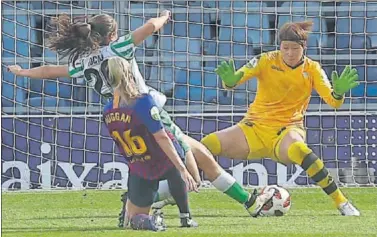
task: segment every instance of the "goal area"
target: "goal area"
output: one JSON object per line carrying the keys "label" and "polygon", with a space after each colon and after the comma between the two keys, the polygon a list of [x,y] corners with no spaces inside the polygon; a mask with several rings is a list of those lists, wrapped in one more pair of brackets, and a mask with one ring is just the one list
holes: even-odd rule
{"label": "goal area", "polygon": [[[172,20],[159,32],[147,39],[136,51],[136,59],[147,84],[166,94],[168,98],[166,108],[184,132],[198,140],[209,133],[226,128],[240,121],[256,94],[257,83],[255,79],[231,91],[224,90],[213,69],[222,61],[234,57],[236,68],[240,67],[254,56],[267,51],[278,49],[277,32],[280,26],[289,21],[312,20],[315,25],[308,41],[307,56],[319,62],[329,77],[334,69],[340,73],[346,65],[351,65],[358,70],[361,85],[346,94],[345,104],[336,111],[327,106],[314,90],[305,120],[307,131],[307,142],[312,150],[322,159],[337,182],[344,186],[377,186],[377,1],[224,1],[107,1],[42,1],[5,1],[1,1],[2,76],[1,91],[2,112],[1,127],[1,176],[2,190],[23,190],[80,189],[87,188],[102,189],[127,188],[128,168],[102,122],[102,110],[107,101],[79,79],[61,78],[54,80],[32,79],[24,77],[16,77],[7,71],[7,66],[17,64],[25,68],[51,64],[65,64],[68,60],[60,58],[46,47],[47,36],[51,29],[51,19],[62,13],[69,14],[76,21],[82,20],[87,16],[103,13],[113,16],[119,24],[119,35],[126,34],[140,26],[147,20],[165,9],[173,11]],[[217,156],[219,164],[245,186],[263,186],[269,184],[306,187],[314,184],[298,166],[277,164],[269,158],[252,161],[238,161]]]}

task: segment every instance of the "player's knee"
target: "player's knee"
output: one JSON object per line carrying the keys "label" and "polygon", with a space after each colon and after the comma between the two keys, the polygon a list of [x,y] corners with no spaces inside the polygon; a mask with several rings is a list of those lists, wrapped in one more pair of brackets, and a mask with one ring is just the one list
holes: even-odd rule
{"label": "player's knee", "polygon": [[304,165],[306,167],[307,163],[309,166],[317,160],[318,158],[319,157],[315,156],[311,149],[303,142],[301,141],[296,141],[291,144],[288,148],[288,157],[292,162],[302,166]]}
{"label": "player's knee", "polygon": [[202,144],[206,146],[209,151],[214,155],[219,155],[221,152],[221,143],[217,135],[213,133],[210,134],[204,137],[201,141]]}

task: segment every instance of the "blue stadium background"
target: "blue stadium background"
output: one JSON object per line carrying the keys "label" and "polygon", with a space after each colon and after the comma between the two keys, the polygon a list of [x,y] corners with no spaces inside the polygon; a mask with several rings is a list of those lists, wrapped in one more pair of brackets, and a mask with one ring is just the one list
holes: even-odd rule
{"label": "blue stadium background", "polygon": [[[46,81],[14,76],[6,71],[6,65],[18,64],[25,68],[38,66],[44,63],[55,64],[58,60],[56,54],[44,47],[47,33],[51,30],[49,22],[51,18],[62,12],[69,13],[78,20],[84,15],[107,13],[115,17],[120,25],[119,33],[124,34],[139,27],[146,19],[156,16],[161,9],[172,9],[173,21],[166,25],[160,33],[149,38],[137,51],[136,55],[141,71],[148,84],[162,91],[169,96],[168,106],[207,105],[227,105],[244,111],[255,95],[257,81],[253,80],[231,92],[222,90],[218,79],[213,72],[219,61],[233,57],[238,68],[253,56],[266,51],[277,49],[276,35],[278,27],[288,21],[314,20],[315,26],[309,40],[307,55],[320,62],[328,75],[334,70],[340,71],[350,63],[359,71],[361,85],[347,95],[346,103],[341,114],[318,114],[309,116],[306,120],[308,131],[308,142],[316,153],[322,156],[330,168],[349,167],[350,156],[356,156],[363,161],[364,167],[376,167],[377,155],[377,114],[377,1],[335,3],[331,1],[164,1],[160,3],[144,1],[50,1],[2,1],[2,113],[3,117],[2,134],[2,162],[21,159],[26,161],[39,179],[35,164],[43,162],[39,149],[41,142],[53,143],[54,153],[42,157],[52,160],[58,159],[71,162],[72,156],[80,157],[79,161],[95,160],[101,166],[104,158],[94,152],[102,152],[109,156],[105,159],[115,160],[112,142],[104,131],[98,119],[72,118],[54,118],[53,122],[40,118],[24,119],[11,116],[28,113],[33,107],[33,114],[49,109],[51,115],[57,112],[81,113],[91,108],[96,113],[101,110],[101,98],[91,89],[86,87],[84,81],[61,78],[55,81]],[[239,116],[233,117],[229,116],[189,118],[179,117],[176,121],[185,131],[197,138],[217,129],[224,128],[239,120]],[[314,91],[309,111],[326,111],[326,107]],[[2,182],[21,174],[9,169],[2,177]],[[227,169],[236,164],[220,156],[220,163]],[[214,112],[230,112],[216,106]],[[99,175],[93,175],[93,182],[98,182]],[[27,131],[17,130],[16,124]],[[88,128],[82,130],[80,126]]]}
{"label": "blue stadium background", "polygon": [[[212,72],[219,59],[234,56],[237,60],[237,66],[241,66],[248,58],[261,52],[276,48],[276,29],[287,21],[309,19],[315,22],[314,32],[309,39],[308,55],[322,62],[324,68],[328,74],[334,69],[341,70],[344,65],[352,63],[359,71],[362,85],[352,91],[351,96],[358,102],[376,103],[377,91],[376,76],[377,18],[376,3],[371,1],[367,3],[339,3],[336,8],[332,2],[297,2],[291,3],[287,1],[267,2],[223,1],[182,1],[164,2],[164,4],[142,3],[132,0],[128,5],[130,14],[125,13],[127,23],[120,33],[125,33],[138,27],[148,18],[155,16],[158,8],[164,7],[180,13],[173,14],[174,21],[166,26],[161,37],[152,37],[138,51],[137,55],[142,73],[151,85],[167,93],[172,93],[172,81],[177,83],[173,97],[178,99],[209,102],[215,99],[220,103],[230,103],[231,94],[217,93],[216,79]],[[54,53],[43,47],[45,33],[49,31],[48,24],[52,16],[58,12],[69,12],[87,9],[101,9],[106,13],[115,14],[116,1],[92,1],[90,7],[86,1],[58,1],[54,3],[45,0],[44,7],[40,1],[17,3],[2,1],[2,30],[2,55],[6,62],[18,63],[25,67],[40,65],[40,60],[34,58],[48,59],[57,57]],[[84,87],[80,86],[73,87],[71,80],[60,79],[60,83],[45,82],[43,87],[41,80],[15,78],[4,70],[3,75],[3,106],[14,107],[14,103],[25,103],[28,99],[34,107],[40,105],[39,97],[45,94],[52,105],[56,96],[61,99],[59,105],[64,106],[70,105],[74,106],[82,105],[78,102],[88,102]],[[248,102],[242,86],[236,94],[234,104],[248,104],[252,99],[252,93]],[[274,6],[281,7],[281,11],[271,12]],[[311,103],[319,103],[320,99],[314,98]],[[370,56],[371,60],[364,60],[363,55]],[[159,63],[158,58],[165,58],[165,62]],[[253,93],[255,83],[248,89]],[[177,58],[189,58],[185,61],[178,61]],[[203,55],[208,57],[203,60],[199,58]],[[98,102],[98,97],[89,102]],[[351,61],[350,56],[359,58]],[[17,61],[28,62],[31,56],[31,64]],[[73,16],[83,15],[83,11]],[[330,60],[324,60],[325,56],[329,56]],[[331,11],[338,8],[339,12]],[[350,11],[351,7],[356,11]]]}

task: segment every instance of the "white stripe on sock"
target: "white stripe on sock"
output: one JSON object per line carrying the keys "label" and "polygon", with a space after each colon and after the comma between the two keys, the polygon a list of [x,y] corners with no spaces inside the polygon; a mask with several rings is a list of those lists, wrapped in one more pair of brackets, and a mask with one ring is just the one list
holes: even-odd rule
{"label": "white stripe on sock", "polygon": [[213,184],[215,188],[222,192],[226,192],[236,181],[235,178],[225,171],[223,170],[219,176],[212,182],[212,186]]}

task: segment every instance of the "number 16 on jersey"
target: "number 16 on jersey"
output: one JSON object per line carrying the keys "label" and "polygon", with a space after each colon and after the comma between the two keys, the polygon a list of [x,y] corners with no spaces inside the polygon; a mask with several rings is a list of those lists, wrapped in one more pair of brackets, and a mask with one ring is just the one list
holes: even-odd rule
{"label": "number 16 on jersey", "polygon": [[146,144],[144,140],[141,136],[131,136],[131,130],[125,130],[122,135],[117,131],[112,131],[112,134],[111,132],[112,137],[116,139],[119,143],[127,156],[130,157],[136,155],[142,155],[146,153],[147,152],[147,148]]}

